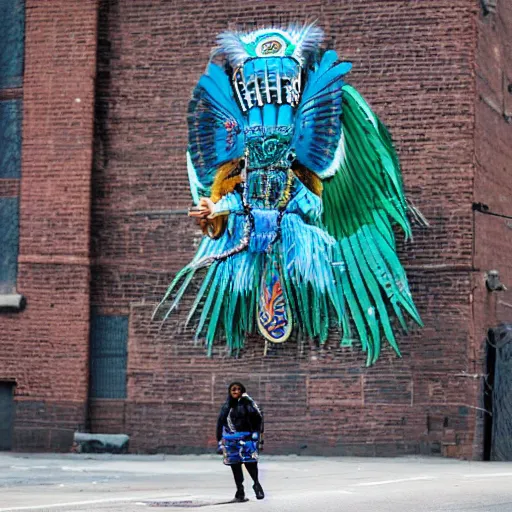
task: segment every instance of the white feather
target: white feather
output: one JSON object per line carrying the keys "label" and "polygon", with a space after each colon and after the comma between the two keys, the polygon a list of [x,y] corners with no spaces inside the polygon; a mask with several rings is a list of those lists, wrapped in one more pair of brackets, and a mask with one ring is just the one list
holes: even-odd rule
{"label": "white feather", "polygon": [[187,168],[190,185],[190,188],[193,200],[193,203],[197,205],[199,201],[199,190],[204,189],[198,179],[196,171],[191,159],[190,153],[188,150],[186,156],[187,160]]}
{"label": "white feather", "polygon": [[346,156],[345,145],[345,139],[343,130],[342,130],[336,151],[333,159],[331,163],[328,168],[321,172],[316,173],[321,179],[325,179],[335,175],[341,165],[345,160]]}
{"label": "white feather", "polygon": [[303,64],[306,53],[315,51],[319,46],[323,40],[324,34],[322,30],[313,23],[308,25],[300,25],[296,24],[290,25],[287,29],[277,28],[263,28],[247,33],[231,31],[227,31],[220,34],[217,38],[219,45],[219,51],[225,55],[232,67],[240,67],[250,56],[243,45],[253,45],[256,40],[265,35],[276,34],[281,36],[296,47],[293,53],[293,57]]}
{"label": "white feather", "polygon": [[246,51],[239,33],[226,31],[218,35],[217,40],[220,46],[221,53],[224,53],[232,67],[239,67],[242,63],[251,56]]}

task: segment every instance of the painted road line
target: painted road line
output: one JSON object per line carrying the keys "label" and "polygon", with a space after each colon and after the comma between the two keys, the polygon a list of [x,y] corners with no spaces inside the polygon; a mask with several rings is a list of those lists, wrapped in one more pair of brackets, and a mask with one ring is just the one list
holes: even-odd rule
{"label": "painted road line", "polygon": [[468,474],[462,475],[466,478],[484,478],[505,477],[512,477],[512,472],[509,472],[505,473],[493,473],[473,474]]}
{"label": "painted road line", "polygon": [[90,500],[71,502],[66,502],[40,505],[24,506],[17,506],[4,508],[0,508],[0,512],[6,512],[40,510],[56,508],[81,506],[88,505],[95,505],[113,503],[134,502],[138,502],[150,500],[159,500],[163,499],[172,500],[190,498],[190,495],[186,495],[170,496],[169,493],[159,496],[154,495],[148,496],[124,497],[94,500]]}
{"label": "painted road line", "polygon": [[426,476],[418,476],[420,477],[415,477],[399,479],[387,480],[371,482],[364,482],[350,485],[354,486],[371,486],[384,485],[396,483],[411,482],[417,481],[432,480],[436,480],[438,477]]}

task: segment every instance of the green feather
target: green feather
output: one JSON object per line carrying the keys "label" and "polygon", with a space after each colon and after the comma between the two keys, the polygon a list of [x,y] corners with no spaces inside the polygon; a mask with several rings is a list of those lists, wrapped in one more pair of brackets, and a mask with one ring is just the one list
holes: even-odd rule
{"label": "green feather", "polygon": [[186,320],[185,326],[187,326],[191,320],[195,312],[207,289],[210,282],[216,271],[216,262],[210,266],[210,267],[203,281],[199,291],[190,310]]}
{"label": "green feather", "polygon": [[[411,297],[404,270],[397,256],[392,222],[397,223],[403,229],[406,236],[410,236],[410,225],[406,215],[407,209],[398,159],[388,131],[371,110],[362,97],[350,86],[343,86],[343,131],[345,139],[345,156],[336,174],[324,181],[323,201],[324,209],[322,220],[326,230],[338,241],[334,251],[335,259],[345,262],[345,272],[337,272],[338,278],[331,291],[343,296],[346,309],[353,319],[364,350],[367,351],[367,364],[371,366],[377,359],[380,352],[381,335],[399,353],[389,314],[393,313],[402,326],[406,326],[402,308],[421,326],[421,321]],[[342,341],[350,335],[350,323],[346,315],[342,320],[344,333]],[[388,312],[387,303],[391,306]]]}
{"label": "green feather", "polygon": [[[215,337],[219,320],[221,309],[222,304],[225,299],[225,292],[227,285],[227,281],[223,274],[215,293],[216,296],[214,306],[211,313],[207,330],[206,339],[206,343],[210,353]],[[231,340],[227,338],[228,347],[231,349]]]}
{"label": "green feather", "polygon": [[164,296],[153,312],[152,319],[155,317],[161,306],[165,303],[181,280],[183,276],[190,272],[194,273],[194,271],[191,267],[187,265],[179,271],[169,286]]}
{"label": "green feather", "polygon": [[[196,338],[200,337],[204,326],[210,314],[210,310],[214,299],[218,293],[220,277],[221,273],[217,267],[215,274],[212,284],[210,286],[207,297],[203,306],[201,315],[196,332]],[[213,264],[219,265],[217,262]],[[210,322],[212,321],[210,318]]]}

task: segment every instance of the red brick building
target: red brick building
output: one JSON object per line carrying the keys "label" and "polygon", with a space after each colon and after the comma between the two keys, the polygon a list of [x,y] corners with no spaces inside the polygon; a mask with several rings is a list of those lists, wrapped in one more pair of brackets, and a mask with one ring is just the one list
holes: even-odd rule
{"label": "red brick building", "polygon": [[[214,423],[229,380],[241,378],[266,412],[266,452],[291,453],[370,455],[419,453],[482,459],[484,448],[485,347],[488,330],[512,319],[512,294],[486,288],[487,271],[498,270],[502,283],[512,284],[512,175],[512,4],[503,1],[451,0],[244,1],[64,0],[13,0],[10,15],[21,23],[22,36],[14,34],[0,56],[1,133],[19,134],[0,153],[0,269],[0,414],[5,450],[69,450],[74,430],[130,434],[132,452],[206,451],[214,446]],[[407,194],[431,222],[429,231],[416,231],[414,242],[398,244],[425,327],[400,338],[401,360],[387,348],[376,365],[367,369],[358,346],[340,348],[335,337],[322,349],[293,339],[264,355],[261,339],[251,339],[240,359],[231,359],[219,345],[210,360],[183,327],[180,313],[163,326],[150,321],[152,310],[175,272],[193,256],[200,234],[184,213],[190,203],[185,160],[187,103],[219,30],[318,19],[330,45],[355,64],[349,78],[391,130],[400,155]],[[21,50],[22,68],[13,56]],[[3,65],[7,53],[15,64]],[[23,295],[27,307],[17,307]]]}

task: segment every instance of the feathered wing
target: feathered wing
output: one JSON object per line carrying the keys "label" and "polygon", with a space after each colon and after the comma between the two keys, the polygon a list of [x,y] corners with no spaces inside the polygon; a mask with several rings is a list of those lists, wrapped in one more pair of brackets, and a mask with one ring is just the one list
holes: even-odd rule
{"label": "feathered wing", "polygon": [[198,203],[199,195],[210,196],[210,190],[220,166],[229,161],[235,160],[243,156],[244,149],[243,120],[240,110],[234,98],[229,79],[224,70],[215,64],[210,64],[206,72],[200,79],[193,93],[189,106],[188,124],[189,132],[189,140],[187,157],[188,171],[192,195],[195,203]]}
{"label": "feathered wing", "polygon": [[343,145],[343,155],[335,174],[324,181],[323,201],[324,205],[323,222],[328,232],[336,239],[335,258],[344,262],[344,271],[339,273],[347,310],[354,322],[369,364],[373,364],[379,356],[382,336],[400,354],[392,328],[390,313],[398,319],[403,329],[407,328],[403,310],[418,324],[422,323],[410,293],[406,275],[397,255],[392,224],[397,223],[404,231],[407,238],[411,235],[398,160],[387,130],[357,91],[349,85],[342,85],[342,97],[343,123],[341,141]]}
{"label": "feathered wing", "polygon": [[341,160],[343,147],[341,139],[342,128],[340,116],[342,109],[342,87],[344,83],[342,78],[351,68],[351,64],[347,62],[339,62],[336,52],[330,50],[325,53],[315,69],[308,73],[306,85],[297,111],[293,143],[298,161],[323,179],[335,173]]}
{"label": "feathered wing", "polygon": [[[244,152],[243,118],[234,97],[229,79],[221,67],[211,63],[194,90],[189,106],[188,118],[189,138],[187,162],[191,191],[194,203],[198,202],[200,196],[206,196],[216,201],[233,191],[240,178],[238,170],[238,163]],[[189,320],[198,309],[202,311],[197,334],[205,334],[210,351],[215,336],[220,327],[223,314],[225,326],[235,324],[235,316],[231,310],[231,323],[229,324],[226,309],[222,304],[225,293],[231,286],[229,278],[234,272],[233,262],[229,265],[214,260],[216,256],[233,249],[239,237],[235,232],[232,236],[214,239],[204,236],[192,261],[178,272],[155,311],[153,317],[169,301],[165,309],[164,320],[177,308],[182,297],[198,272],[205,275],[200,289],[190,312]],[[219,217],[210,222],[215,236],[226,227],[225,217]],[[242,344],[241,334],[237,333],[236,342],[232,344],[237,348]],[[210,265],[201,263],[214,261]],[[236,232],[236,226],[231,229]]]}

